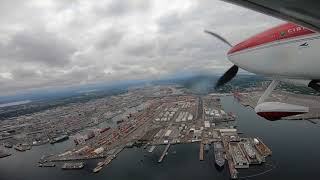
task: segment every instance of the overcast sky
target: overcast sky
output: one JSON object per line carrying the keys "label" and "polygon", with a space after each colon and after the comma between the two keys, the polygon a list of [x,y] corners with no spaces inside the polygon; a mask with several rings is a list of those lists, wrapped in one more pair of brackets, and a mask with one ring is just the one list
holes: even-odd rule
{"label": "overcast sky", "polygon": [[156,79],[166,77],[184,72],[223,72],[232,65],[225,57],[228,47],[202,31],[206,29],[218,32],[234,44],[254,34],[281,23],[281,21],[265,15],[217,0],[96,0],[1,0],[0,5],[0,95],[41,88],[51,88],[92,83],[111,83],[117,81],[133,79]]}

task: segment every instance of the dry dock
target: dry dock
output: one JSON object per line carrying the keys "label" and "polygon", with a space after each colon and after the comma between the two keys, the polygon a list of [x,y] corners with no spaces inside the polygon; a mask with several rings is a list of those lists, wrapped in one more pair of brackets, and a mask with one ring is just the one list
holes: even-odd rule
{"label": "dry dock", "polygon": [[223,144],[225,149],[226,154],[226,158],[228,162],[229,171],[230,173],[231,179],[237,179],[237,176],[238,172],[235,168],[234,163],[231,156],[229,152],[229,143],[227,141],[223,140]]}
{"label": "dry dock", "polygon": [[166,147],[165,148],[165,149],[162,154],[158,161],[158,163],[161,163],[163,159],[166,155],[169,148],[171,144],[169,142]]}
{"label": "dry dock", "polygon": [[249,163],[245,156],[245,155],[241,149],[238,143],[229,143],[230,154],[234,163],[235,168],[249,168]]}

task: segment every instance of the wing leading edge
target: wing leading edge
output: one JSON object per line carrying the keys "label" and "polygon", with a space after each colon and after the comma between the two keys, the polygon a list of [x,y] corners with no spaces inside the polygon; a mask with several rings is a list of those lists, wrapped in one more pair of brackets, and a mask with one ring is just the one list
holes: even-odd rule
{"label": "wing leading edge", "polygon": [[259,0],[223,0],[223,1],[231,3],[245,7],[262,13],[282,19],[288,21],[295,23],[315,31],[320,32],[320,1],[316,0]]}

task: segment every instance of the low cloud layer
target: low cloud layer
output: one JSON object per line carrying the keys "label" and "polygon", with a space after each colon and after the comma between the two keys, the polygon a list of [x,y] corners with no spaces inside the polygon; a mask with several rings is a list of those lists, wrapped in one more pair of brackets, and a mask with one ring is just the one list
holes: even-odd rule
{"label": "low cloud layer", "polygon": [[4,95],[22,91],[43,88],[62,87],[74,85],[94,83],[110,83],[115,81],[141,79],[153,79],[162,78],[182,72],[222,72],[231,65],[225,57],[228,47],[207,34],[203,33],[204,29],[212,30],[221,34],[234,44],[254,34],[281,23],[281,21],[240,7],[216,0],[202,0],[198,1],[186,0],[151,1],[147,0],[111,0],[94,1],[88,0],[50,0],[12,1],[6,0],[1,2],[0,15],[0,95]]}

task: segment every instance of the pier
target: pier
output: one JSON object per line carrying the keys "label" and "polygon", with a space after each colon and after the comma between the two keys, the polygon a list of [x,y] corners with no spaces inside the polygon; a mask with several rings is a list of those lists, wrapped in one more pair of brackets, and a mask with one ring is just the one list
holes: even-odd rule
{"label": "pier", "polygon": [[201,141],[200,145],[199,156],[199,160],[202,161],[204,160],[204,151],[203,153],[204,149],[204,145]]}
{"label": "pier", "polygon": [[167,153],[168,150],[171,144],[169,142],[166,147],[165,148],[165,149],[162,154],[158,161],[158,163],[161,163],[163,159]]}

